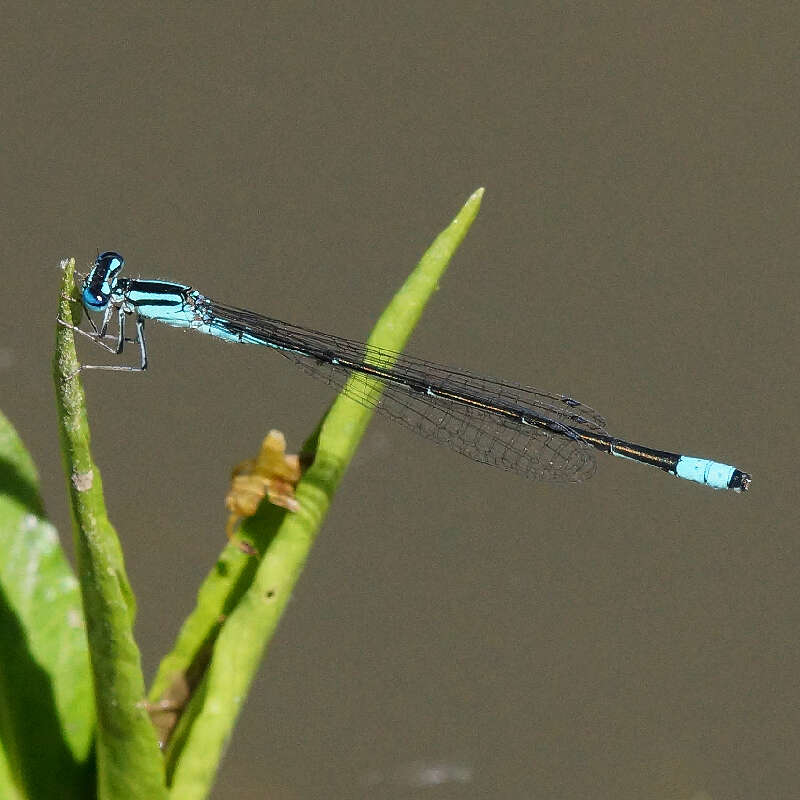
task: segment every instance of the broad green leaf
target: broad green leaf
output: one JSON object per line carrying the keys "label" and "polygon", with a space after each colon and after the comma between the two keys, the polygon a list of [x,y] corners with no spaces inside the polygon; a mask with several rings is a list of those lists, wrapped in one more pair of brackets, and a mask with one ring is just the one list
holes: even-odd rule
{"label": "broad green leaf", "polygon": [[16,786],[4,785],[0,774],[0,797],[14,797],[14,791],[27,798],[84,798],[92,794],[94,764],[91,750],[94,730],[94,708],[85,629],[78,584],[61,548],[56,531],[45,517],[34,466],[10,422],[0,413],[0,641],[3,645],[0,660],[0,739],[7,762],[7,776]]}

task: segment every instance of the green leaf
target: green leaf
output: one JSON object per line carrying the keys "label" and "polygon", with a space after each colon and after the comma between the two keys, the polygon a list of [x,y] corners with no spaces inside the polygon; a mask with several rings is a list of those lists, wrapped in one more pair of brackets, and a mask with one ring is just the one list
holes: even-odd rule
{"label": "green leaf", "polygon": [[78,585],[61,548],[56,531],[46,519],[39,494],[38,479],[33,463],[9,421],[0,413],[0,641],[3,647],[0,662],[0,736],[8,770],[0,776],[1,797],[54,798],[85,798],[93,794],[94,765],[92,747],[94,728],[94,710],[86,638]]}
{"label": "green leaf", "polygon": [[[198,606],[182,628],[175,650],[164,659],[150,695],[151,700],[169,699],[173,691],[189,701],[168,748],[168,766],[173,800],[190,800],[209,793],[222,753],[255,673],[301,571],[338,484],[374,411],[340,395],[305,448],[315,458],[297,486],[296,495],[302,510],[292,514],[263,502],[257,514],[243,525],[243,532],[263,555],[259,562],[228,546],[200,592]],[[449,262],[479,210],[483,189],[473,193],[457,217],[437,238],[381,316],[368,343],[388,350],[401,351]]]}
{"label": "green leaf", "polygon": [[[68,327],[58,325],[54,371],[62,450],[72,511],[75,548],[86,622],[97,717],[96,745],[98,796],[102,800],[134,799],[153,800],[166,796],[162,758],[144,703],[144,685],[139,652],[133,636],[134,600],[126,577],[120,544],[105,510],[100,473],[91,456],[84,394],[78,376],[78,365],[72,332]],[[65,265],[59,319],[75,324],[80,309],[74,301],[74,259]]]}

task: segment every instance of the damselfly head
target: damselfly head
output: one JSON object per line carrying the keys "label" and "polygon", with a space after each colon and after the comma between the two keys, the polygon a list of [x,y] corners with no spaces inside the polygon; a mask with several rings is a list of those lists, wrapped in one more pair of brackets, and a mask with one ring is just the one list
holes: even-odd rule
{"label": "damselfly head", "polygon": [[91,270],[84,281],[82,295],[83,305],[92,310],[103,310],[108,304],[115,287],[116,277],[124,265],[124,259],[120,254],[113,251],[107,251],[98,255]]}

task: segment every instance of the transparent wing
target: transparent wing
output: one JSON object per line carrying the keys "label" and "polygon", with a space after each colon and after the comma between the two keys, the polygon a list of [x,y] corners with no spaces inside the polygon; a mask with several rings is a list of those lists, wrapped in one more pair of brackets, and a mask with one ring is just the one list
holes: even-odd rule
{"label": "transparent wing", "polygon": [[[272,346],[307,372],[342,390],[347,396],[438,444],[443,444],[475,461],[490,464],[534,479],[573,483],[590,478],[596,468],[593,449],[574,434],[572,429],[605,433],[605,421],[597,412],[569,397],[459,371],[439,364],[292,325],[240,309],[209,302],[208,319],[213,327],[221,326],[229,338]],[[381,381],[353,370],[350,363],[377,367],[388,379]],[[441,396],[449,394],[472,399],[471,405]],[[518,416],[497,414],[497,406],[513,411]],[[530,424],[519,421],[524,416]]]}

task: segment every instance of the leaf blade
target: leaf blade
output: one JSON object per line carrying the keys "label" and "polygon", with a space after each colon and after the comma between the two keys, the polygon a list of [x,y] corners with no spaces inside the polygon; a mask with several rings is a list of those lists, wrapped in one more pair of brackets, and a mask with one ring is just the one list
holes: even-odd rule
{"label": "leaf blade", "polygon": [[[3,655],[0,664],[0,737],[14,783],[30,798],[83,798],[91,791],[94,769],[92,750],[94,730],[94,712],[86,637],[78,585],[61,547],[55,530],[45,516],[34,465],[9,420],[0,413],[0,639],[3,643]],[[4,798],[9,787],[1,787]]]}
{"label": "leaf blade", "polygon": [[[220,628],[209,667],[178,728],[177,736],[168,756],[172,800],[202,796],[210,790],[224,748],[258,665],[280,618],[330,504],[333,495],[374,411],[339,395],[305,449],[314,449],[314,461],[295,490],[302,509],[293,515],[263,504],[257,515],[246,522],[244,528],[263,557],[246,590],[241,584],[247,564],[239,558],[237,577],[231,583],[240,597]],[[372,345],[395,351],[401,351],[452,257],[479,210],[483,189],[475,192],[449,226],[440,233],[381,316],[368,341]],[[197,628],[207,632],[214,621],[206,612],[206,621]],[[167,678],[159,671],[162,682]]]}
{"label": "leaf blade", "polygon": [[[100,473],[91,456],[88,421],[83,390],[78,377],[78,364],[72,331],[60,324],[57,330],[54,372],[61,444],[73,519],[73,531],[87,631],[97,713],[97,733],[96,742],[98,797],[155,800],[166,796],[162,759],[151,723],[144,707],[144,685],[139,652],[132,630],[135,603],[126,575],[120,543],[106,513]],[[65,264],[59,318],[74,323],[74,259]]]}

